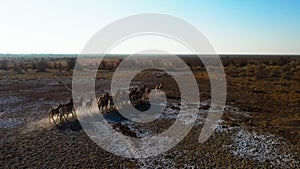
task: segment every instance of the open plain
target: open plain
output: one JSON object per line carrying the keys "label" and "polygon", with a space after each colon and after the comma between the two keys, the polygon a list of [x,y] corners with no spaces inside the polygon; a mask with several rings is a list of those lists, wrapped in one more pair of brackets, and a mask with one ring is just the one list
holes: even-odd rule
{"label": "open plain", "polygon": [[[214,128],[214,134],[203,144],[198,143],[198,138],[210,106],[210,82],[206,71],[200,61],[191,56],[183,57],[193,72],[198,84],[201,97],[201,105],[195,125],[186,137],[177,146],[166,152],[157,156],[143,159],[131,159],[120,157],[105,151],[90,139],[81,127],[77,119],[72,117],[65,122],[56,124],[48,121],[48,109],[56,107],[59,103],[64,104],[68,102],[72,96],[70,89],[72,85],[72,72],[75,62],[75,58],[5,58],[1,58],[0,83],[0,164],[1,168],[133,168],[254,168],[300,168],[300,56],[222,56],[227,82],[227,93],[226,106],[222,118]],[[108,112],[104,115],[116,131],[132,137],[143,137],[152,136],[165,130],[175,121],[178,110],[184,109],[184,105],[178,104],[179,92],[174,79],[159,70],[150,70],[139,73],[133,80],[133,84],[137,86],[153,86],[158,83],[164,82],[163,90],[168,98],[168,104],[162,116],[148,124],[134,123],[123,118],[115,111]],[[99,96],[110,89],[110,81],[115,69],[122,59],[116,58],[107,58],[101,65],[96,78],[96,92]]]}

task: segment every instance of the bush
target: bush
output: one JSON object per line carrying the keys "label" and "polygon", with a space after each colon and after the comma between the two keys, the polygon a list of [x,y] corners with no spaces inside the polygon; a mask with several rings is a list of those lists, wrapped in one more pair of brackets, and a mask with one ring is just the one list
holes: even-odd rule
{"label": "bush", "polygon": [[67,60],[67,65],[66,70],[69,71],[73,70],[75,66],[76,62],[76,58],[70,58],[68,59]]}
{"label": "bush", "polygon": [[18,63],[14,63],[13,66],[14,70],[19,74],[23,73],[22,72],[22,70],[19,64]]}
{"label": "bush", "polygon": [[40,72],[46,72],[46,71],[49,66],[47,62],[43,59],[41,60],[37,63],[37,71]]}
{"label": "bush", "polygon": [[0,65],[0,69],[7,70],[8,70],[8,61],[6,60],[1,60]]}

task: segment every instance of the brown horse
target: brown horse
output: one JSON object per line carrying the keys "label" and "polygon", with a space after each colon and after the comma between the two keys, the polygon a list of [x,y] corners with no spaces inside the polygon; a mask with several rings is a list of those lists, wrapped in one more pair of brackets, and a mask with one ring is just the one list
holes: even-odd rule
{"label": "brown horse", "polygon": [[108,103],[109,101],[108,106],[109,104],[109,108],[111,111],[114,107],[114,104],[113,97],[111,96],[108,97]]}
{"label": "brown horse", "polygon": [[97,101],[98,106],[99,110],[103,112],[104,110],[107,111],[109,107],[110,109],[112,108],[114,103],[113,103],[112,99],[112,95],[111,97],[108,92],[106,92],[103,97],[99,97]]}
{"label": "brown horse", "polygon": [[60,109],[62,105],[60,104],[56,107],[58,108],[53,108],[48,111],[49,121],[50,124],[51,120],[52,119],[55,124],[54,116],[57,115],[57,116],[56,120],[58,118],[59,114],[59,109]]}
{"label": "brown horse", "polygon": [[67,116],[66,118],[68,118],[69,113],[70,115],[71,113],[73,117],[75,117],[74,113],[75,113],[73,102],[73,100],[72,98],[69,102],[69,103],[62,105],[61,106],[59,109],[60,121],[63,119],[61,118],[66,116],[65,115]]}
{"label": "brown horse", "polygon": [[99,97],[97,100],[98,107],[100,111],[103,111],[105,106],[105,101],[104,97]]}

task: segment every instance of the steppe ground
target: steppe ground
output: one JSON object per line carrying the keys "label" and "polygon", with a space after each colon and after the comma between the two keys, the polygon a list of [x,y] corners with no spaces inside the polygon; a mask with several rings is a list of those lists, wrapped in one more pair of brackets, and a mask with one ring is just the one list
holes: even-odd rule
{"label": "steppe ground", "polygon": [[[33,59],[11,58],[0,58],[0,136],[0,168],[116,168],[208,168],[300,168],[300,57],[274,56],[258,56],[252,57],[222,56],[227,81],[227,97],[226,106],[222,119],[215,128],[215,132],[209,140],[202,144],[198,143],[198,138],[209,107],[210,99],[210,82],[204,67],[199,60],[189,57],[184,59],[192,70],[197,80],[203,104],[196,124],[182,142],[172,149],[158,156],[144,159],[127,159],[107,152],[95,144],[85,133],[76,119],[71,119],[65,126],[57,125],[48,122],[48,110],[60,103],[67,103],[71,97],[71,93],[65,86],[71,87],[72,75],[72,70],[74,66],[74,59],[66,58]],[[176,120],[169,116],[144,125],[126,122],[110,123],[116,130],[132,137],[141,137],[145,134],[153,135],[165,130]],[[178,95],[178,91],[173,79],[166,74],[154,70],[141,73],[133,80],[139,84],[153,85],[159,82],[164,82],[164,90],[172,103],[168,110],[173,111],[180,109],[175,104]],[[114,69],[121,60],[113,58],[105,60],[97,76],[96,89],[99,96],[104,91],[109,89],[111,79]]]}

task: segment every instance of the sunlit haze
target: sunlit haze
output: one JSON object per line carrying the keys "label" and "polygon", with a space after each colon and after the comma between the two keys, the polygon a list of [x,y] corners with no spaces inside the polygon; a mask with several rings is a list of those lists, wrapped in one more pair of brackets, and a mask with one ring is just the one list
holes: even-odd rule
{"label": "sunlit haze", "polygon": [[[170,1],[172,0],[162,1],[157,0],[149,1],[140,1],[136,0],[126,1],[95,1],[82,1],[78,0],[70,1],[48,0],[41,1],[35,0],[20,1],[14,0],[2,0],[0,7],[0,53],[28,54],[32,53],[57,54],[75,54],[80,53],[87,41],[99,30],[104,26],[123,17],[135,14],[144,13],[159,13],[168,14],[185,20],[193,25],[201,31],[208,39],[214,47],[217,53],[236,54],[240,53],[259,54],[300,54],[300,1],[294,0],[267,0],[263,1],[257,0],[229,1],[222,0],[210,1]],[[125,47],[114,52],[116,53],[132,53],[131,49]],[[174,46],[171,50],[174,53],[187,53]],[[153,40],[147,44],[158,43]]]}

